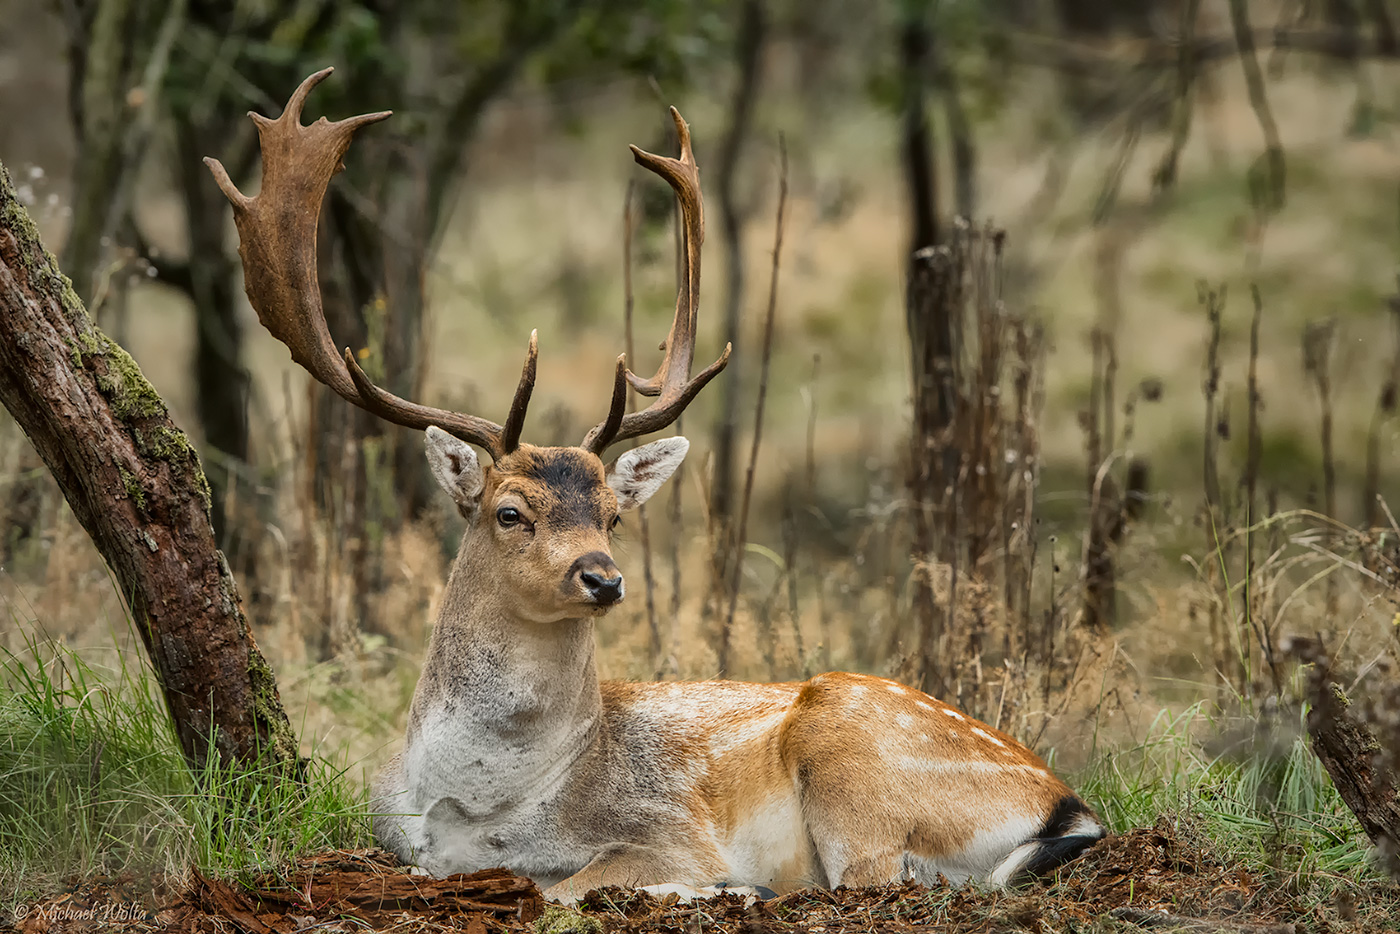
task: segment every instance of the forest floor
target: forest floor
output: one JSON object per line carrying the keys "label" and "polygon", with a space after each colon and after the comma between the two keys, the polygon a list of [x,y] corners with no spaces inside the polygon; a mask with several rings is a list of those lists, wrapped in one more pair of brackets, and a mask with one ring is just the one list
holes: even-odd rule
{"label": "forest floor", "polygon": [[589,893],[575,912],[548,905],[531,882],[500,869],[439,880],[408,873],[382,850],[328,851],[299,861],[288,873],[238,884],[193,874],[179,885],[163,881],[145,885],[132,878],[84,881],[63,893],[17,909],[12,930],[25,934],[196,932],[200,934],[389,931],[420,934],[462,930],[478,934],[604,934],[702,934],[757,934],[936,931],[958,934],[1166,931],[1248,934],[1378,934],[1400,930],[1400,887],[1339,887],[1330,902],[1299,898],[1297,881],[1220,859],[1189,825],[1164,817],[1153,827],[1110,836],[1045,883],[1014,893],[908,884],[863,889],[803,890],[765,901],[733,894],[688,904],[616,887]]}

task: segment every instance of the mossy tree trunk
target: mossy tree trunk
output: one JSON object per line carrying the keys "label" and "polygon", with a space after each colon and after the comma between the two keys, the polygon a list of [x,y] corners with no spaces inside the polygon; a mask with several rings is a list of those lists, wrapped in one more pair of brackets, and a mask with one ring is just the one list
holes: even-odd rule
{"label": "mossy tree trunk", "polygon": [[1320,638],[1291,638],[1280,645],[1281,651],[1306,664],[1305,696],[1310,703],[1306,723],[1313,751],[1328,773],[1339,794],[1377,850],[1382,869],[1400,882],[1400,693],[1384,663],[1356,685],[1356,693],[1365,700],[1355,707],[1339,683],[1330,654]]}
{"label": "mossy tree trunk", "polygon": [[18,201],[7,171],[0,164],[0,398],[52,472],[73,511],[117,577],[158,676],[185,756],[197,773],[215,751],[224,763],[297,762],[297,745],[271,673],[250,632],[233,578],[213,536],[209,489],[195,451],[130,356],[95,327],[69,282],[40,242],[34,225]]}

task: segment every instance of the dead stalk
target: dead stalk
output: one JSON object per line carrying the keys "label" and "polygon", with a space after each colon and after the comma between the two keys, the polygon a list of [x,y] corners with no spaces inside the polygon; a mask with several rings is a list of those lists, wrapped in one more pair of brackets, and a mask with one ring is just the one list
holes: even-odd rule
{"label": "dead stalk", "polygon": [[[1331,393],[1332,384],[1330,366],[1335,334],[1335,320],[1328,319],[1307,325],[1303,339],[1303,360],[1306,373],[1312,378],[1318,395],[1321,412],[1320,431],[1322,454],[1324,513],[1329,520],[1337,519],[1336,498],[1336,477],[1333,440],[1333,415]],[[1329,616],[1334,615],[1337,608],[1336,575],[1329,575],[1326,582],[1326,608]],[[1330,549],[1335,536],[1334,524],[1330,522],[1323,526],[1325,544]]]}
{"label": "dead stalk", "polygon": [[[648,515],[646,505],[638,506],[638,519],[643,557],[643,569],[645,589],[645,609],[650,639],[652,668],[660,675],[663,663],[663,649],[662,636],[655,606],[655,581]],[[628,360],[635,360],[634,327],[634,294],[632,272],[632,250],[635,228],[635,181],[629,180],[624,199],[623,222],[623,262],[625,346]],[[636,407],[636,396],[629,396],[628,409],[633,412]]]}
{"label": "dead stalk", "polygon": [[734,541],[736,551],[732,565],[727,610],[721,633],[719,656],[719,677],[727,677],[732,640],[732,635],[747,536],[747,527],[761,436],[770,367],[785,213],[788,190],[788,166],[785,139],[779,134],[780,175],[779,192],[767,309],[765,317],[760,376],[754,419],[754,427],[739,516],[738,531]]}

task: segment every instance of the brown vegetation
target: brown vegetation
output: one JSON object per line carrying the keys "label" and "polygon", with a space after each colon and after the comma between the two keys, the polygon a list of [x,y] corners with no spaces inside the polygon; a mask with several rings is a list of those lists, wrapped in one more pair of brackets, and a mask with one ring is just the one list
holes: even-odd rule
{"label": "brown vegetation", "polygon": [[[1049,880],[1016,893],[903,885],[829,892],[808,890],[765,901],[734,894],[687,904],[631,890],[609,887],[589,894],[574,912],[548,908],[531,882],[498,869],[439,880],[406,874],[391,857],[377,850],[322,854],[299,862],[287,874],[231,883],[194,876],[184,884],[168,882],[146,892],[129,882],[90,881],[27,908],[17,934],[91,934],[113,928],[133,934],[156,932],[216,934],[230,925],[247,934],[291,934],[311,930],[367,930],[425,934],[463,930],[477,934],[554,934],[610,931],[628,934],[692,934],[697,930],[736,934],[780,934],[803,931],[900,933],[932,929],[957,934],[1035,932],[1170,930],[1241,934],[1380,934],[1389,930],[1400,904],[1394,892],[1349,890],[1331,906],[1300,901],[1282,881],[1219,857],[1189,821],[1164,816],[1155,826],[1108,837]],[[90,917],[112,903],[135,907],[131,921],[106,927]]]}

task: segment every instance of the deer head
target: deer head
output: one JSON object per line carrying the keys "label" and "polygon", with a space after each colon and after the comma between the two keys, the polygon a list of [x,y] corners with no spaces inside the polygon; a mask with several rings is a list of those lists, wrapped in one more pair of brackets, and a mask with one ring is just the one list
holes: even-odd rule
{"label": "deer head", "polygon": [[[624,355],[617,358],[609,413],[576,447],[537,447],[520,442],[535,378],[538,353],[537,334],[532,333],[522,373],[504,426],[474,415],[443,410],[407,401],[372,384],[348,348],[338,355],[325,322],[316,264],[317,225],[323,197],[357,130],[391,116],[388,111],[302,126],[301,112],[308,93],[334,70],[328,67],[304,79],[277,120],[250,113],[258,131],[263,159],[263,188],[255,198],[240,193],[216,158],[204,159],[234,209],[247,295],[263,326],[288,348],[294,361],[344,399],[393,424],[426,431],[427,454],[434,475],[469,524],[456,569],[499,593],[520,617],[539,622],[601,615],[624,597],[623,579],[610,554],[610,538],[621,512],[644,503],[680,465],[689,445],[683,438],[666,438],[625,452],[606,467],[600,458],[610,445],[665,429],[727,363],[731,348],[692,379],[703,233],[703,201],[687,123],[671,108],[681,150],[680,159],[662,157],[630,147],[637,162],[667,180],[677,195],[683,226],[683,262],[674,317],[657,373],[645,380],[630,370]],[[626,413],[627,386],[655,401],[644,410]],[[484,448],[493,462],[483,468],[471,444]]]}

